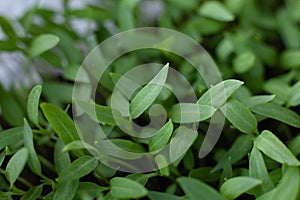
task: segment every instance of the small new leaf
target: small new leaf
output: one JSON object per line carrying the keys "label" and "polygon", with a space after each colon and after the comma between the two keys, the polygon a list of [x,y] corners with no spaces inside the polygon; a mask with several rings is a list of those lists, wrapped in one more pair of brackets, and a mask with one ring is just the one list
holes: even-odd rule
{"label": "small new leaf", "polygon": [[27,106],[27,110],[29,118],[35,125],[38,125],[38,108],[40,96],[42,91],[42,86],[40,85],[38,85],[31,89],[28,99]]}
{"label": "small new leaf", "polygon": [[160,149],[164,147],[168,142],[172,134],[173,130],[173,124],[171,120],[169,120],[156,134],[152,137],[151,138],[149,142],[149,150],[151,151],[155,151]]}
{"label": "small new leaf", "polygon": [[160,93],[165,84],[167,78],[169,65],[170,64],[166,64],[158,74],[142,89],[135,96],[132,100],[129,106],[130,114],[132,118],[133,119],[134,119],[140,116],[145,110],[149,108],[149,106],[153,103]]}

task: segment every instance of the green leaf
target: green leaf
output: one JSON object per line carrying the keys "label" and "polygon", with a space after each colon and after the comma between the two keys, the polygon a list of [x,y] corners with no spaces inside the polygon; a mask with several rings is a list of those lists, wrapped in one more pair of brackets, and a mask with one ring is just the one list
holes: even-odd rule
{"label": "green leaf", "polygon": [[62,152],[72,151],[73,150],[86,149],[90,151],[94,151],[92,152],[99,154],[101,153],[93,146],[85,142],[81,141],[75,141],[68,143],[62,150]]}
{"label": "green leaf", "polygon": [[87,6],[81,9],[76,9],[66,10],[66,15],[78,18],[84,18],[92,20],[102,20],[109,19],[110,16],[111,18],[109,11],[103,8],[91,6]]}
{"label": "green leaf", "polygon": [[59,183],[54,194],[53,200],[74,199],[72,198],[74,198],[79,185],[79,179],[76,179],[72,180],[68,180],[67,182]]}
{"label": "green leaf", "polygon": [[54,130],[62,140],[65,144],[66,144],[72,141],[79,140],[80,140],[79,136],[78,135],[77,130],[71,118],[63,111],[54,105],[49,103],[41,103],[41,108],[46,118],[47,119]]}
{"label": "green leaf", "polygon": [[143,87],[143,89],[138,92],[132,100],[129,106],[130,114],[132,118],[133,119],[134,119],[138,117],[153,103],[160,93],[165,84],[167,78],[168,72],[169,64],[166,64],[161,70],[147,85]]}
{"label": "green leaf", "polygon": [[297,159],[292,153],[275,135],[269,131],[265,130],[257,137],[254,141],[255,146],[266,155],[272,159],[280,163],[289,165],[290,166],[300,166],[300,162]]}
{"label": "green leaf", "polygon": [[35,186],[30,188],[24,195],[24,196],[21,197],[21,200],[35,200],[42,194],[43,186],[44,185],[38,185],[40,186]]}
{"label": "green leaf", "polygon": [[168,166],[169,164],[166,159],[165,156],[161,155],[163,154],[157,154],[159,155],[155,156],[155,162],[159,170],[161,176],[169,176],[170,174],[169,168]]}
{"label": "green leaf", "polygon": [[227,38],[226,37],[222,39],[219,43],[216,50],[216,54],[217,58],[218,58],[223,61],[225,61],[228,57],[234,50],[234,48],[231,41]]}
{"label": "green leaf", "polygon": [[286,48],[291,49],[299,49],[300,45],[299,30],[297,24],[290,20],[286,20],[290,18],[288,11],[288,9],[279,9],[276,13],[277,24],[276,25],[278,29],[278,31],[284,44]]}
{"label": "green leaf", "polygon": [[80,182],[79,185],[78,189],[77,194],[81,195],[84,194],[89,194],[87,195],[91,198],[95,198],[99,196],[104,191],[108,189],[107,187],[103,187],[91,182]]}
{"label": "green leaf", "polygon": [[133,12],[134,14],[134,9],[137,5],[140,0],[123,0],[117,4],[117,12],[114,14],[116,14],[118,23],[122,31],[134,28],[136,27],[135,22],[135,18]]}
{"label": "green leaf", "polygon": [[29,49],[29,55],[31,58],[36,57],[45,52],[46,51],[51,49],[57,45],[59,41],[59,37],[56,36],[51,34],[43,34],[39,36],[35,38],[34,38]]}
{"label": "green leaf", "polygon": [[272,196],[274,192],[274,190],[271,190],[271,191],[264,194],[258,197],[256,200],[268,200],[272,199],[273,200],[272,197]]}
{"label": "green leaf", "polygon": [[267,192],[274,188],[274,186],[270,177],[267,170],[263,157],[259,150],[254,146],[252,149],[249,160],[249,176],[262,180],[262,184],[261,186],[262,191],[259,191],[259,194],[262,194]]}
{"label": "green leaf", "polygon": [[257,122],[255,117],[248,109],[248,108],[238,101],[233,99],[231,99],[222,106],[221,109],[222,112],[226,117],[233,125],[235,127],[239,130],[244,133],[252,133],[257,132]]}
{"label": "green leaf", "polygon": [[279,60],[282,67],[289,69],[296,69],[300,68],[300,50],[286,50],[281,54]]}
{"label": "green leaf", "polygon": [[16,152],[9,161],[6,167],[6,176],[11,186],[12,186],[20,175],[24,168],[28,158],[28,152],[27,148],[22,148]]}
{"label": "green leaf", "polygon": [[149,196],[150,200],[182,200],[186,199],[186,198],[173,195],[166,193],[159,192],[153,191],[149,191],[148,198]]}
{"label": "green leaf", "polygon": [[24,130],[23,127],[16,127],[14,128],[8,129],[4,131],[0,132],[0,139],[1,137],[0,144],[0,149],[1,149],[9,145],[16,143],[16,141],[21,141],[23,138],[23,134]]}
{"label": "green leaf", "polygon": [[210,88],[208,91],[203,94],[197,102],[198,104],[203,105],[208,105],[218,108],[224,104],[227,100],[227,99],[244,83],[238,80],[229,79],[221,82]]}
{"label": "green leaf", "polygon": [[188,128],[185,126],[180,126],[175,132],[175,137],[171,138],[170,145],[169,153],[170,157],[170,160],[173,161],[178,159],[185,155],[185,154],[192,145],[196,139],[198,135],[198,132],[195,130]]}
{"label": "green leaf", "polygon": [[67,80],[71,81],[75,81],[76,80],[81,82],[85,82],[89,80],[88,73],[87,75],[86,69],[81,68],[80,71],[81,69],[81,73],[82,75],[78,77],[77,76],[77,72],[79,72],[80,65],[78,64],[73,64],[75,63],[71,64],[70,64],[64,68],[63,77]]}
{"label": "green leaf", "polygon": [[81,63],[83,59],[82,54],[80,50],[75,48],[69,48],[75,43],[75,39],[73,39],[73,35],[65,29],[59,29],[57,28],[53,30],[53,34],[54,33],[60,38],[59,47],[65,54],[66,58],[68,59],[69,63]]}
{"label": "green leaf", "polygon": [[119,177],[115,177],[110,180],[111,187],[111,191],[110,191],[113,196],[117,198],[140,198],[147,195],[148,193],[147,189],[144,186],[137,182],[127,178]]}
{"label": "green leaf", "polygon": [[248,177],[238,176],[240,177],[235,177],[228,180],[221,186],[220,191],[221,193],[226,199],[231,200],[232,200],[244,193],[257,186],[263,183],[261,182],[263,181],[254,178]]}
{"label": "green leaf", "polygon": [[232,165],[239,161],[240,160],[246,155],[247,155],[250,150],[251,150],[253,143],[252,136],[250,135],[240,135],[235,141],[228,151],[224,154],[212,171],[213,172],[214,172],[224,167],[225,163],[227,162],[228,158],[231,158],[231,163]]}
{"label": "green leaf", "polygon": [[142,145],[138,143],[133,142],[129,140],[121,139],[116,138],[116,139],[105,140],[101,140],[95,144],[97,149],[102,153],[108,155],[123,159],[131,159],[133,160],[141,157],[143,155],[141,154],[136,154],[145,152]]}
{"label": "green leaf", "polygon": [[[82,101],[76,100],[76,105],[77,105],[82,109],[83,109],[85,113],[89,115],[93,120],[96,120],[102,123],[103,124],[112,125],[116,125],[115,119],[116,121],[117,119],[119,123],[123,119],[118,111],[111,108],[107,106],[97,105],[99,104],[90,103]],[[96,113],[96,117],[95,115]]]}
{"label": "green leaf", "polygon": [[1,40],[0,43],[0,50],[3,51],[15,51],[17,48],[16,44],[14,42],[13,44],[11,40],[7,40],[5,41]]}
{"label": "green leaf", "polygon": [[227,161],[226,161],[224,165],[223,170],[220,177],[219,186],[221,186],[225,181],[229,179],[233,176],[233,172],[231,162],[231,158],[229,157]]}
{"label": "green leaf", "polygon": [[43,96],[50,102],[57,105],[63,105],[63,103],[67,103],[68,104],[72,102],[72,99],[73,85],[68,83],[62,82],[48,81],[44,81],[43,86]]}
{"label": "green leaf", "polygon": [[158,150],[164,147],[168,142],[172,134],[173,130],[173,125],[172,120],[169,120],[159,131],[155,133],[155,134],[149,141],[149,149],[151,152],[154,151]]}
{"label": "green leaf", "polygon": [[233,60],[233,68],[236,73],[241,73],[239,74],[245,73],[251,69],[255,64],[256,58],[254,54],[251,52],[249,51],[238,54]]}
{"label": "green leaf", "polygon": [[225,0],[224,3],[228,8],[229,9],[234,13],[236,14],[241,12],[243,10],[244,4],[245,2],[242,0]]}
{"label": "green leaf", "polygon": [[194,9],[197,5],[197,0],[188,0],[184,1],[180,0],[167,0],[167,1],[170,5],[174,5],[179,8],[185,10],[189,10]]}
{"label": "green leaf", "polygon": [[5,158],[5,151],[1,151],[0,154],[0,168]]}
{"label": "green leaf", "polygon": [[38,85],[31,89],[28,99],[27,106],[27,110],[29,118],[35,125],[38,125],[38,108],[40,96],[42,91],[42,86],[40,85]]}
{"label": "green leaf", "polygon": [[116,174],[117,170],[106,165],[100,162],[99,163],[95,170],[94,171],[94,175],[99,178],[110,178]]}
{"label": "green leaf", "polygon": [[200,180],[204,182],[215,182],[219,180],[221,173],[219,171],[213,172],[212,173],[213,168],[211,167],[199,167],[201,168],[194,169],[189,172],[189,177],[195,178]]}
{"label": "green leaf", "polygon": [[41,165],[34,147],[33,138],[33,134],[31,129],[26,119],[24,119],[24,144],[27,149],[28,149],[29,153],[28,164],[30,168],[34,173],[39,175],[42,174]]}
{"label": "green leaf", "polygon": [[195,158],[191,149],[189,149],[183,159],[183,167],[184,165],[185,169],[190,170],[194,169],[195,165]]}
{"label": "green leaf", "polygon": [[293,85],[289,91],[287,105],[290,106],[298,106],[300,103],[300,81],[297,82],[297,83]]}
{"label": "green leaf", "polygon": [[288,109],[274,103],[267,103],[265,104],[261,104],[250,108],[251,110],[252,111],[260,115],[274,119],[282,122],[295,127],[300,128],[300,116],[296,113],[291,110]]}
{"label": "green leaf", "polygon": [[148,181],[148,179],[154,177],[158,175],[155,173],[144,174],[134,173],[136,174],[131,174],[125,177],[128,178],[137,182],[143,185],[147,185],[146,184]]}
{"label": "green leaf", "polygon": [[[142,86],[137,83],[126,77],[126,76],[115,73],[110,73],[110,76],[112,80],[116,85],[116,86],[121,93],[128,99],[131,99],[131,96],[134,91],[131,90],[139,88]],[[119,83],[117,82],[120,81]]]}
{"label": "green leaf", "polygon": [[177,179],[177,181],[183,190],[186,195],[187,195],[189,199],[194,200],[200,200],[198,199],[205,200],[225,200],[215,189],[208,185],[200,181],[193,178],[183,177],[181,177]]}
{"label": "green leaf", "polygon": [[230,22],[228,21],[233,21],[235,17],[234,16],[221,2],[217,1],[207,1],[203,3],[198,10],[198,13],[203,16],[209,18],[219,21]]}
{"label": "green leaf", "polygon": [[47,51],[45,52],[41,55],[39,57],[52,66],[54,66],[58,68],[63,68],[65,67],[60,56],[56,50],[56,52],[54,51]]}
{"label": "green leaf", "polygon": [[274,78],[267,81],[263,84],[263,89],[269,93],[276,95],[277,98],[282,100],[287,101],[288,100],[288,96],[290,89],[290,87],[286,80],[282,77],[278,77],[280,78]]}
{"label": "green leaf", "polygon": [[[187,34],[193,34],[193,37],[196,37],[196,39],[201,41],[202,39],[201,35],[208,35],[215,34],[219,32],[224,28],[225,24],[222,22],[207,18],[203,17],[196,17],[194,18],[193,18],[189,21],[187,23],[189,33]],[[204,27],[206,28],[201,28]]]}
{"label": "green leaf", "polygon": [[[123,95],[119,89],[114,89],[114,91],[112,95],[107,100],[108,107],[109,106],[113,108],[113,109],[118,111],[125,119],[126,116],[126,118],[130,116],[129,109],[129,98],[126,98],[124,94]],[[131,94],[129,93],[127,93],[127,96],[131,96]],[[119,84],[117,85],[121,85],[123,84]],[[135,91],[134,89],[133,91]]]}
{"label": "green leaf", "polygon": [[46,200],[53,200],[54,198],[54,196],[55,192],[53,191],[51,192],[50,192],[43,198]]}
{"label": "green leaf", "polygon": [[[275,169],[269,173],[270,179],[271,177],[272,182],[274,185],[278,184],[278,183],[282,177],[283,175],[283,170],[281,168],[277,168]],[[268,159],[271,161],[274,161],[270,159]],[[268,158],[267,156],[266,158]]]}
{"label": "green leaf", "polygon": [[54,161],[55,167],[58,173],[60,174],[67,165],[68,167],[71,163],[70,157],[68,153],[63,153],[62,151],[65,145],[64,144],[61,139],[58,139],[56,143],[55,142],[54,151]]}
{"label": "green leaf", "polygon": [[267,103],[271,101],[275,98],[275,95],[256,95],[258,96],[253,96],[248,98],[243,102],[246,107],[251,107],[262,104]]}
{"label": "green leaf", "polygon": [[289,167],[285,173],[284,174],[279,184],[277,185],[272,194],[272,198],[269,199],[276,200],[281,200],[285,199],[294,200],[298,200],[299,198],[300,178],[300,174],[299,167]]}
{"label": "green leaf", "polygon": [[0,91],[1,99],[0,97],[1,114],[7,123],[14,126],[22,126],[23,124],[23,119],[25,115],[24,114],[23,109],[19,102],[18,102],[16,97],[13,94],[13,92],[9,92],[4,90],[0,83]]}
{"label": "green leaf", "polygon": [[300,133],[299,135],[292,139],[290,143],[289,144],[289,148],[293,153],[295,156],[299,155],[300,153]]}
{"label": "green leaf", "polygon": [[98,162],[96,158],[89,156],[82,156],[70,164],[69,166],[65,166],[64,170],[61,172],[58,178],[60,182],[66,182],[75,179],[80,178],[88,174],[94,170],[97,166]]}
{"label": "green leaf", "polygon": [[245,100],[252,97],[251,91],[248,88],[247,86],[243,85],[232,95],[232,98],[241,102],[244,103],[244,101],[247,101]]}
{"label": "green leaf", "polygon": [[131,142],[133,141],[122,139],[118,139],[117,138],[109,140],[115,145],[125,150],[125,151],[136,152],[145,152],[145,151],[142,145],[136,142]]}
{"label": "green leaf", "polygon": [[207,105],[202,105],[190,103],[181,103],[174,105],[171,109],[169,114],[172,120],[176,123],[191,123],[203,121],[207,119],[213,115],[215,113],[216,109],[211,106]]}
{"label": "green leaf", "polygon": [[[12,20],[9,20],[3,16],[0,16],[0,25],[2,30],[10,40],[14,40],[18,37],[17,36],[13,27],[11,24]],[[11,43],[13,43],[12,41]]]}

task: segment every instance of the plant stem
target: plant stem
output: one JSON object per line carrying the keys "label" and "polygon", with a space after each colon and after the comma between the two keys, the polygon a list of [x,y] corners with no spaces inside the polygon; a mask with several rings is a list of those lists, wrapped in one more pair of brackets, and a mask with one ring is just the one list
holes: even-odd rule
{"label": "plant stem", "polygon": [[30,182],[25,179],[21,177],[18,177],[17,180],[29,188],[31,188],[33,186]]}
{"label": "plant stem", "polygon": [[46,169],[48,169],[56,173],[56,171],[55,167],[52,163],[42,156],[40,155],[38,155],[38,157],[42,164],[48,168]]}

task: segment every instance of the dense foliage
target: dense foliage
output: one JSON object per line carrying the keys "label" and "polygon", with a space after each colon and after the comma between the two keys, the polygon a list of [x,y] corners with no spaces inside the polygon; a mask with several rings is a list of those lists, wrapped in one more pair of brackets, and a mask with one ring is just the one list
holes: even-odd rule
{"label": "dense foliage", "polygon": [[[300,200],[300,70],[300,0],[270,1],[246,0],[203,1],[191,0],[139,0],[101,1],[76,9],[69,6],[71,1],[65,0],[61,11],[55,11],[37,6],[28,11],[19,19],[10,19],[0,15],[1,30],[5,36],[0,42],[0,55],[17,55],[22,60],[18,62],[25,77],[12,77],[11,84],[5,85],[1,79],[0,93],[0,199],[84,199],[140,199],[162,200],[169,199],[216,200],[223,199]],[[108,166],[96,159],[95,153],[101,157],[101,147],[109,151],[110,146],[103,140],[98,141],[100,150],[81,141],[72,114],[72,91],[77,71],[90,51],[101,42],[119,32],[144,26],[163,27],[182,32],[195,40],[207,50],[218,66],[224,81],[214,85],[206,85],[202,77],[197,75],[196,70],[182,58],[170,52],[147,49],[127,53],[113,62],[100,80],[95,96],[96,102],[96,120],[103,129],[107,137],[116,145],[129,152],[139,152],[158,151],[169,143],[172,150],[180,149],[182,155],[168,166],[165,156],[159,153],[155,160],[158,170],[142,173],[129,173]],[[141,126],[149,124],[149,115],[155,113],[154,104],[159,104],[165,108],[163,127],[155,130],[156,135],[145,139],[127,135],[112,116],[115,112],[111,104],[113,89],[124,74],[138,65],[151,62],[163,63],[165,67],[161,68],[141,87],[130,96],[129,113],[130,119]],[[169,87],[164,87],[170,68],[174,68],[188,80],[197,96],[196,102],[179,103]],[[226,120],[219,139],[208,155],[202,158],[198,155],[211,119],[225,115]],[[76,106],[87,109],[94,103],[76,102]],[[179,145],[187,136],[191,137],[185,148]],[[36,84],[21,81],[26,78],[37,80]],[[37,71],[41,78],[33,79],[33,71]],[[184,93],[190,92],[179,86],[178,90]],[[136,84],[134,80],[124,79],[129,84]],[[222,91],[226,94],[224,99],[219,96]],[[92,118],[94,113],[86,113]],[[75,26],[78,21],[83,24]],[[83,31],[79,26],[86,27]],[[120,89],[126,91],[126,87]]]}

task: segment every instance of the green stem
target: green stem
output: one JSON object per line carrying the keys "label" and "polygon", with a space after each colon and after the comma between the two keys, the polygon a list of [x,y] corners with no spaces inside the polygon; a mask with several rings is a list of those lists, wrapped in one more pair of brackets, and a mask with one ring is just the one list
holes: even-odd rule
{"label": "green stem", "polygon": [[14,193],[16,193],[20,195],[23,195],[27,192],[25,191],[20,189],[14,186],[12,186],[11,189]]}
{"label": "green stem", "polygon": [[38,157],[40,161],[43,165],[47,167],[47,169],[48,169],[56,173],[56,171],[55,167],[52,163],[42,156],[40,155],[38,155]]}
{"label": "green stem", "polygon": [[56,184],[55,181],[54,181],[51,179],[42,174],[39,174],[40,177],[44,179],[43,182],[48,185],[49,185],[53,186],[51,185]]}
{"label": "green stem", "polygon": [[21,177],[18,177],[17,180],[29,188],[31,188],[33,186],[30,182],[25,179]]}

